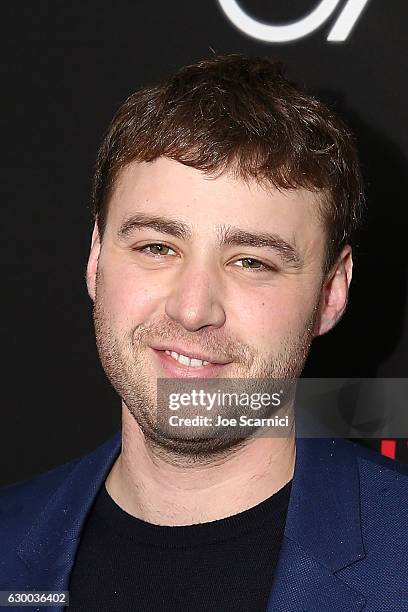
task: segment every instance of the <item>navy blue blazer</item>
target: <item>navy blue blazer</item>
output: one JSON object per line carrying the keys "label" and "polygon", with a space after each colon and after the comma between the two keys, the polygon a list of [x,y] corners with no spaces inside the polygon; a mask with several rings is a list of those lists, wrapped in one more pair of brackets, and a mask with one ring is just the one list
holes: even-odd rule
{"label": "navy blue blazer", "polygon": [[[303,439],[297,440],[297,454],[283,542],[267,608],[267,612],[408,612],[408,466],[386,458],[347,440]],[[0,489],[0,542],[1,550],[0,573],[0,590],[69,590],[69,579],[85,518],[98,491],[102,486],[121,447],[120,430],[114,437],[91,453],[29,480]],[[24,610],[63,610],[55,606],[51,608],[13,608]]]}

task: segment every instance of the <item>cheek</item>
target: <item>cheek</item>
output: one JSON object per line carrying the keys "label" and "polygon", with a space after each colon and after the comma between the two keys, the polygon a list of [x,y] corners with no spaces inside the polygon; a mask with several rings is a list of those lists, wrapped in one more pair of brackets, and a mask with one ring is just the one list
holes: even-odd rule
{"label": "cheek", "polygon": [[163,299],[163,283],[153,282],[151,278],[147,283],[145,275],[128,266],[117,266],[115,267],[105,268],[101,274],[100,282],[98,281],[98,295],[103,301],[104,307],[109,313],[112,319],[120,321],[128,320],[135,324],[142,322],[149,318],[159,309]]}
{"label": "cheek", "polygon": [[309,289],[292,286],[259,288],[241,295],[234,302],[240,306],[234,311],[233,318],[235,322],[234,327],[238,326],[242,335],[249,342],[253,344],[267,345],[272,341],[287,337],[292,337],[302,333],[309,321],[315,305],[315,297]]}

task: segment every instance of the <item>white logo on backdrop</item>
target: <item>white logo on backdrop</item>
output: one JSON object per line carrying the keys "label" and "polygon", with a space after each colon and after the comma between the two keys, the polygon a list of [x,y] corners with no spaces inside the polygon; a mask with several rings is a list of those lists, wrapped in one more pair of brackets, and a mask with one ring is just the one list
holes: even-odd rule
{"label": "white logo on backdrop", "polygon": [[[266,42],[282,43],[297,40],[310,34],[323,25],[339,5],[342,0],[321,0],[317,7],[304,17],[298,21],[283,25],[272,25],[261,22],[251,17],[241,8],[236,0],[217,0],[228,18],[239,30],[256,39]],[[369,0],[347,0],[330,31],[327,37],[328,42],[344,42],[348,37]]]}

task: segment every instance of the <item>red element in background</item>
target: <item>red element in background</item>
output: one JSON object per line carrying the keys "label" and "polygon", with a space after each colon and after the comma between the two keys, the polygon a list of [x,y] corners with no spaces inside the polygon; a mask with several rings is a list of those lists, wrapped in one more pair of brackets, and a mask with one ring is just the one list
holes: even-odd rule
{"label": "red element in background", "polygon": [[396,459],[396,440],[392,440],[382,439],[381,442],[381,454],[392,459]]}

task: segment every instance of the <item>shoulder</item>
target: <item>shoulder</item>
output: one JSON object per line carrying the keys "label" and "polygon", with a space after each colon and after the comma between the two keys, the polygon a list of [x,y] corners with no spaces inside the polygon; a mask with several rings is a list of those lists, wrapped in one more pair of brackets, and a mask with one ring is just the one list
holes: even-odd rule
{"label": "shoulder", "polygon": [[120,450],[121,440],[121,429],[115,435],[90,452],[68,461],[34,477],[0,488],[0,527],[2,534],[7,534],[9,530],[22,531],[33,522],[33,517],[38,516],[50,503],[53,498],[55,508],[59,507],[68,493],[70,497],[70,502],[76,504],[86,503],[88,499],[93,493],[93,487],[103,479]]}
{"label": "shoulder", "polygon": [[[299,459],[303,464],[301,471],[304,481],[309,484],[312,480],[317,491],[322,487],[331,489],[334,495],[344,497],[349,500],[359,498],[362,504],[375,505],[381,499],[381,508],[388,504],[391,509],[400,512],[397,506],[405,503],[408,509],[408,465],[397,460],[391,459],[372,449],[366,447],[358,442],[342,438],[324,438],[314,439],[310,438],[303,440],[300,448]],[[316,476],[307,476],[308,470],[312,470]]]}
{"label": "shoulder", "polygon": [[389,477],[406,485],[408,484],[408,465],[397,460],[389,458],[374,450],[366,447],[359,443],[348,440],[344,440],[344,442],[355,456],[358,462],[360,470],[363,470],[369,477],[378,478],[382,475]]}
{"label": "shoulder", "polygon": [[359,473],[360,501],[361,516],[363,523],[369,526],[372,533],[382,534],[386,528],[390,536],[392,531],[396,534],[392,537],[402,538],[406,531],[406,526],[408,519],[408,465],[382,455],[374,450],[366,448],[359,444],[351,442],[347,442],[357,461]]}
{"label": "shoulder", "polygon": [[50,498],[59,487],[69,476],[80,460],[80,458],[76,458],[29,479],[22,480],[7,486],[0,487],[0,524],[2,532],[13,532],[17,528],[22,529],[32,521],[34,515],[38,514]]}
{"label": "shoulder", "polygon": [[[408,517],[408,466],[398,461],[383,456],[378,452],[364,447],[357,443],[344,442],[355,457],[358,468],[358,514],[353,518],[357,523],[364,554],[355,562],[343,567],[336,575],[348,585],[364,592],[370,610],[401,610],[406,608],[400,607],[401,595],[407,580],[408,566],[406,556],[408,541],[407,527]],[[345,487],[341,492],[347,498],[352,493]],[[353,517],[348,513],[347,517],[352,523]]]}
{"label": "shoulder", "polygon": [[2,534],[22,532],[32,523],[34,517],[40,515],[52,498],[58,508],[60,498],[68,491],[72,491],[72,498],[79,501],[86,493],[86,489],[91,489],[94,478],[103,473],[105,469],[111,462],[113,457],[117,452],[120,441],[120,431],[111,438],[90,452],[82,455],[55,467],[34,477],[0,488],[0,529]]}

